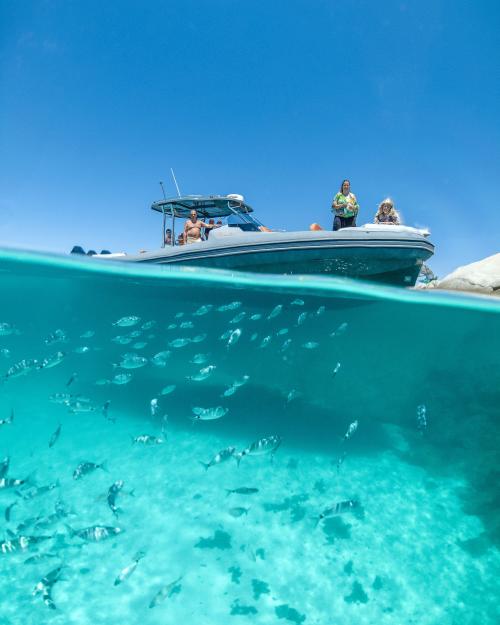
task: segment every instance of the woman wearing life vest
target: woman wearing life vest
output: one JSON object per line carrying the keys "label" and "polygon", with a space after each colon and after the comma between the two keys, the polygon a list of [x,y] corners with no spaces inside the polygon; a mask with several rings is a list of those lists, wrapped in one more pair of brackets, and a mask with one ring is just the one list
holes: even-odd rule
{"label": "woman wearing life vest", "polygon": [[332,203],[332,211],[335,215],[333,223],[333,230],[335,231],[343,228],[356,226],[356,219],[359,209],[356,197],[350,190],[350,180],[343,180],[339,191],[335,196]]}

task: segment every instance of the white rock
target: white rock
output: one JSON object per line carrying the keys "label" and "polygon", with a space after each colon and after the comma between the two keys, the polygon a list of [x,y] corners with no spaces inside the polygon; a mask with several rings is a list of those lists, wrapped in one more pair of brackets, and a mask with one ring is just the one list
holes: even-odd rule
{"label": "white rock", "polygon": [[492,295],[500,297],[500,252],[477,262],[475,262],[458,268],[450,274],[438,282],[437,288],[442,289],[474,292]]}

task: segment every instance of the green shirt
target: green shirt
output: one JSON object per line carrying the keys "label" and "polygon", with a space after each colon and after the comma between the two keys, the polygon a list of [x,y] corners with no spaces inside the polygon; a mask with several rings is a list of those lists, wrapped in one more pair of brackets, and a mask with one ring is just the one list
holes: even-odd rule
{"label": "green shirt", "polygon": [[[353,193],[349,192],[346,197],[342,192],[338,192],[335,196],[332,204],[332,208],[338,216],[343,217],[352,217],[357,215],[359,208],[356,197]],[[333,204],[344,205],[338,209],[333,209]]]}

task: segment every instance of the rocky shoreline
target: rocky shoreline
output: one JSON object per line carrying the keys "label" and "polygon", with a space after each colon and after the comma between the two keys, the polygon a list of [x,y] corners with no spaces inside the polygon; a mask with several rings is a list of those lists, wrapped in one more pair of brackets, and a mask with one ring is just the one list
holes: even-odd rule
{"label": "rocky shoreline", "polygon": [[433,280],[426,284],[420,284],[415,288],[424,289],[433,289],[457,291],[500,297],[500,252],[484,259],[458,268],[442,279]]}

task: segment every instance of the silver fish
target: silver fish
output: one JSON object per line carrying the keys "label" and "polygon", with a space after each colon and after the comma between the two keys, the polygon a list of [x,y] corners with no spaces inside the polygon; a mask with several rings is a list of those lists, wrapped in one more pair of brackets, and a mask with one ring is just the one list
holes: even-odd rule
{"label": "silver fish", "polygon": [[53,538],[53,536],[18,536],[12,539],[0,543],[0,552],[4,554],[11,553],[17,551],[23,551],[27,549],[32,545],[34,545],[46,540],[49,540]]}
{"label": "silver fish", "polygon": [[114,587],[122,583],[128,579],[132,575],[141,559],[145,558],[145,552],[140,551],[133,557],[133,562],[122,570],[116,578],[114,582]]}
{"label": "silver fish", "polygon": [[238,487],[240,488],[232,489],[225,489],[227,494],[226,496],[229,496],[231,494],[235,494],[248,495],[255,494],[259,492],[259,488],[247,487]]}
{"label": "silver fish", "polygon": [[59,567],[51,571],[38,582],[32,593],[33,597],[41,593],[44,604],[50,609],[57,609],[52,597],[52,589],[55,584],[60,578],[64,565],[60,565]]}
{"label": "silver fish", "polygon": [[233,395],[236,391],[237,389],[243,386],[247,383],[251,376],[245,375],[239,380],[235,380],[231,385],[231,386],[221,395],[226,397],[229,396]]}
{"label": "silver fish", "polygon": [[195,336],[191,338],[191,342],[197,344],[195,343],[200,343],[204,341],[207,337],[207,335],[206,333],[202,333],[200,334]]}
{"label": "silver fish", "polygon": [[131,331],[128,336],[133,339],[142,336],[142,331],[140,330],[133,330],[135,331]]}
{"label": "silver fish", "polygon": [[295,325],[299,326],[303,324],[306,321],[308,314],[307,312],[303,312],[298,316],[297,320],[297,324]]}
{"label": "silver fish", "polygon": [[339,327],[330,334],[331,337],[339,336],[343,334],[344,334],[347,329],[348,325],[347,322],[344,322],[340,324]]}
{"label": "silver fish", "polygon": [[195,416],[190,418],[194,420],[201,420],[205,421],[210,420],[216,420],[221,418],[227,414],[228,409],[220,406],[213,408],[209,408],[193,407],[192,410]]}
{"label": "silver fish", "polygon": [[304,306],[305,303],[303,299],[294,299],[291,303],[292,306]]}
{"label": "silver fish", "polygon": [[71,394],[67,393],[57,393],[49,396],[49,400],[54,403],[59,404],[66,404],[70,401],[73,396]]}
{"label": "silver fish", "polygon": [[262,318],[262,314],[258,313],[256,313],[250,316],[250,320],[255,321],[257,321],[261,319]]}
{"label": "silver fish", "polygon": [[182,576],[163,587],[153,598],[149,604],[149,608],[153,608],[161,602],[172,595],[176,591],[180,590],[180,582],[183,578]]}
{"label": "silver fish", "polygon": [[246,312],[242,311],[233,317],[229,322],[230,324],[234,324],[233,325],[238,323],[244,319],[246,315]]}
{"label": "silver fish", "polygon": [[120,511],[116,504],[116,500],[118,496],[124,485],[124,480],[118,480],[112,484],[108,491],[107,498],[107,502],[109,507],[115,516]]}
{"label": "silver fish", "polygon": [[12,424],[12,423],[14,419],[14,411],[12,408],[11,411],[10,416],[4,419],[0,419],[0,426]]}
{"label": "silver fish", "polygon": [[281,336],[287,334],[288,334],[289,331],[288,328],[282,328],[277,332],[277,336]]}
{"label": "silver fish", "polygon": [[261,342],[259,346],[260,348],[264,348],[268,346],[272,339],[272,336],[268,335],[269,336],[264,337]]}
{"label": "silver fish", "polygon": [[70,377],[66,383],[66,387],[68,387],[72,385],[77,379],[78,377],[78,375],[75,371]]}
{"label": "silver fish", "polygon": [[175,314],[175,318],[178,319],[183,317],[184,316],[184,312],[179,312]]}
{"label": "silver fish", "polygon": [[102,526],[97,525],[77,530],[75,530],[68,525],[65,525],[71,538],[72,537],[76,536],[87,542],[98,542],[112,537],[124,531],[120,527]]}
{"label": "silver fish", "polygon": [[196,354],[190,362],[193,364],[203,364],[208,361],[209,355],[209,354],[198,353],[200,354]]}
{"label": "silver fish", "polygon": [[249,447],[235,455],[238,465],[244,456],[257,456],[266,454],[270,454],[272,458],[281,444],[282,438],[277,435],[272,435],[258,440],[252,443]]}
{"label": "silver fish", "polygon": [[200,462],[200,463],[207,471],[211,467],[226,461],[234,455],[236,448],[231,446],[218,452],[208,463]]}
{"label": "silver fish", "polygon": [[316,313],[317,316],[321,316],[326,311],[326,307],[323,305],[317,308]]}
{"label": "silver fish", "polygon": [[10,459],[9,457],[5,457],[0,463],[0,479],[5,477],[7,475],[9,468],[10,463]]}
{"label": "silver fish", "polygon": [[79,464],[76,468],[73,473],[73,479],[77,480],[93,472],[98,469],[102,469],[106,472],[108,472],[106,461],[99,464],[97,464],[90,462],[84,462]]}
{"label": "silver fish", "polygon": [[95,412],[97,407],[92,403],[90,399],[80,396],[72,396],[65,402],[64,402],[70,412],[74,414],[76,413]]}
{"label": "silver fish", "polygon": [[276,317],[281,313],[283,309],[283,305],[279,304],[280,305],[276,305],[267,317],[268,320],[272,319]]}
{"label": "silver fish", "polygon": [[46,369],[51,368],[56,366],[62,362],[66,355],[64,352],[59,351],[54,354],[44,359],[38,363],[37,368],[42,369]]}
{"label": "silver fish", "polygon": [[167,350],[168,351],[162,351],[155,354],[151,360],[151,361],[155,366],[160,367],[165,367],[167,363],[167,361],[171,354],[171,352]]}
{"label": "silver fish", "polygon": [[212,373],[216,370],[216,365],[208,365],[208,366],[201,369],[200,369],[199,373],[196,374],[192,376],[186,376],[186,379],[194,381],[203,381],[213,374]]}
{"label": "silver fish", "polygon": [[172,340],[169,344],[170,347],[177,348],[181,348],[187,345],[191,342],[191,339],[187,338],[179,338]]}
{"label": "silver fish", "polygon": [[103,386],[110,385],[112,380],[101,378],[97,380],[96,380],[94,384],[99,386]]}
{"label": "silver fish", "polygon": [[178,327],[178,324],[174,323],[172,323],[167,326],[167,330],[172,330]]}
{"label": "silver fish", "polygon": [[90,350],[91,349],[87,346],[79,346],[73,350],[73,353],[80,354],[84,354],[89,352]]}
{"label": "silver fish", "polygon": [[218,310],[216,311],[223,312],[231,310],[235,310],[242,306],[242,302],[238,301],[234,301],[229,304],[220,306],[216,309]]}
{"label": "silver fish", "polygon": [[126,353],[122,358],[120,362],[117,366],[123,369],[135,369],[140,368],[144,366],[148,363],[148,360],[144,357],[134,353]]}
{"label": "silver fish", "polygon": [[80,335],[80,338],[86,339],[91,338],[95,335],[95,331],[91,330],[87,330],[89,331],[86,331]]}
{"label": "silver fish", "polygon": [[289,338],[285,340],[280,349],[281,352],[283,352],[287,350],[290,346],[292,341],[293,340]]}
{"label": "silver fish", "polygon": [[135,325],[140,322],[141,318],[137,316],[132,315],[130,316],[123,317],[118,320],[112,324],[113,326],[124,327],[130,327]]}
{"label": "silver fish", "polygon": [[180,324],[180,328],[183,329],[190,329],[194,328],[194,325],[192,321],[185,321]]}
{"label": "silver fish", "polygon": [[150,408],[151,416],[155,417],[157,414],[159,410],[158,400],[157,398],[153,398],[150,402]]}
{"label": "silver fish", "polygon": [[130,382],[133,376],[129,373],[122,373],[116,375],[112,378],[111,383],[117,385],[124,385]]}
{"label": "silver fish", "polygon": [[343,441],[346,441],[351,438],[358,428],[358,420],[356,420],[350,424],[343,438]]}
{"label": "silver fish", "polygon": [[338,361],[332,373],[333,376],[335,376],[339,371],[341,367],[341,363],[339,362]]}
{"label": "silver fish", "polygon": [[306,349],[315,349],[319,346],[319,342],[309,341],[305,343],[304,342],[303,347]]}
{"label": "silver fish", "polygon": [[26,375],[31,371],[35,370],[38,366],[38,360],[34,359],[24,359],[10,367],[4,376],[5,379],[10,379],[15,378]]}
{"label": "silver fish", "polygon": [[13,488],[25,484],[27,480],[25,479],[18,479],[3,477],[4,478],[0,478],[0,490],[9,488]]}
{"label": "silver fish", "polygon": [[161,390],[160,394],[163,396],[171,394],[176,388],[176,385],[171,384],[166,386]]}
{"label": "silver fish", "polygon": [[138,341],[140,342],[135,342],[131,347],[134,349],[139,350],[143,349],[147,346],[147,342],[143,341]]}
{"label": "silver fish", "polygon": [[417,423],[417,427],[419,431],[423,434],[427,427],[426,406],[422,404],[417,407],[416,415]]}
{"label": "silver fish", "polygon": [[8,358],[10,357],[11,353],[9,349],[7,348],[1,348],[0,351],[0,353],[3,357]]}
{"label": "silver fish", "polygon": [[193,314],[195,316],[202,316],[208,313],[212,310],[213,306],[214,305],[208,304],[210,305],[204,305],[197,309]]}
{"label": "silver fish", "polygon": [[131,337],[118,335],[111,339],[111,340],[116,343],[124,345],[127,344],[131,343],[133,339]]}
{"label": "silver fish", "polygon": [[0,325],[0,336],[7,336],[11,335],[15,333],[19,334],[20,332],[16,330],[14,326],[11,324],[7,322],[1,322]]}
{"label": "silver fish", "polygon": [[318,523],[325,518],[342,514],[346,512],[351,511],[355,508],[359,506],[359,502],[354,500],[346,500],[334,504],[333,506],[327,508],[321,513],[317,519],[317,523]]}
{"label": "silver fish", "polygon": [[242,332],[242,330],[238,328],[237,328],[231,332],[230,333],[228,337],[227,343],[227,347],[230,347],[237,343],[241,336]]}
{"label": "silver fish", "polygon": [[145,330],[149,330],[156,326],[156,322],[155,320],[151,320],[146,322],[141,325],[141,329],[147,331]]}
{"label": "silver fish", "polygon": [[45,486],[37,487],[34,486],[25,490],[16,492],[22,499],[27,501],[47,493],[55,489],[60,487],[60,483],[58,479],[56,482],[49,484]]}
{"label": "silver fish", "polygon": [[4,515],[6,521],[9,522],[11,521],[11,515],[12,509],[19,503],[16,501],[14,502],[5,508]]}
{"label": "silver fish", "polygon": [[65,342],[67,341],[67,337],[66,332],[60,329],[57,329],[47,337],[44,341],[44,343],[48,345],[53,344],[59,342]]}
{"label": "silver fish", "polygon": [[297,389],[292,389],[287,395],[287,403],[289,403],[295,399],[296,399],[302,396],[302,394],[301,392],[296,390]]}
{"label": "silver fish", "polygon": [[163,444],[165,441],[165,439],[160,437],[145,434],[140,436],[132,437],[132,443],[135,444],[154,445]]}

